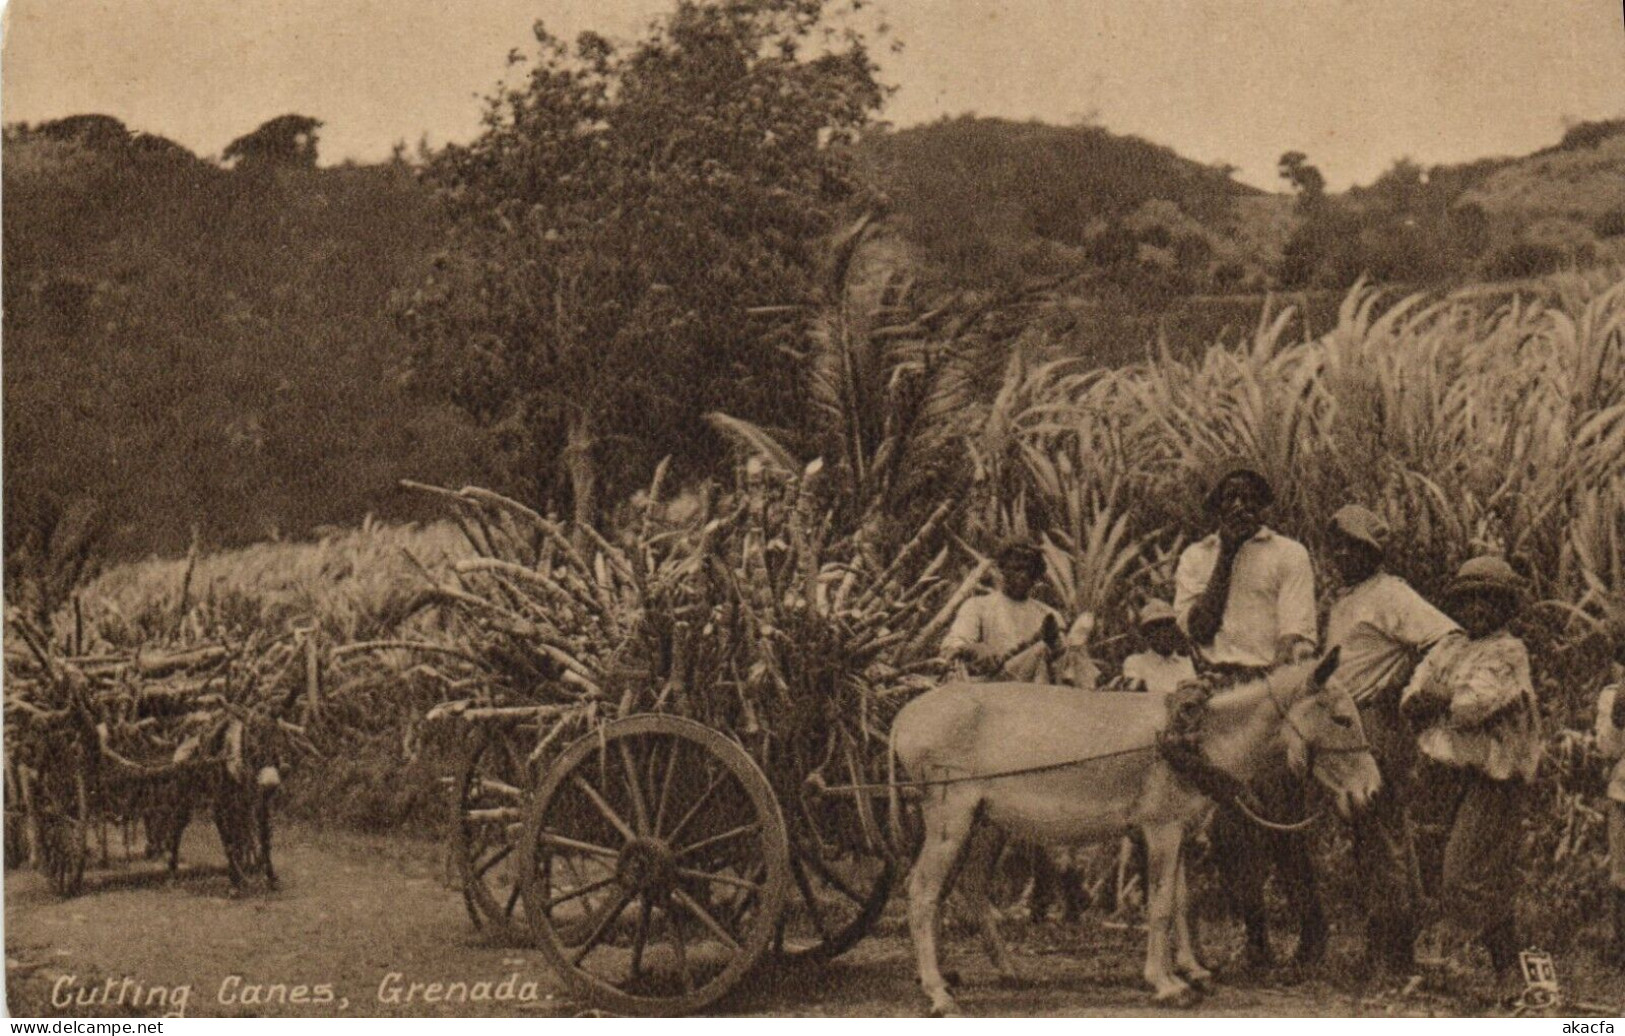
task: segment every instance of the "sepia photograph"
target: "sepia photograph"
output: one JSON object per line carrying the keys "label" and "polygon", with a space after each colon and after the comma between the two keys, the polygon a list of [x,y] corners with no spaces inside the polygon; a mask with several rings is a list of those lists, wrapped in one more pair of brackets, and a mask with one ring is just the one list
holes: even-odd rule
{"label": "sepia photograph", "polygon": [[0,17],[0,317],[5,1013],[12,1018],[157,1021],[176,1018],[1526,1018],[1609,1034],[1625,1013],[1625,10],[1614,0],[11,0]]}

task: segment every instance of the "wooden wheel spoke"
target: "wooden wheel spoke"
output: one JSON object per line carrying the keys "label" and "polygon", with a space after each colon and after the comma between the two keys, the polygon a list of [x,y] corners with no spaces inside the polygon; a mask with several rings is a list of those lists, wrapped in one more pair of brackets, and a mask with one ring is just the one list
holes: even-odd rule
{"label": "wooden wheel spoke", "polygon": [[[730,915],[729,920],[731,927],[737,925],[753,901],[753,896],[745,895],[738,898]],[[747,881],[755,881],[759,887],[761,878],[765,877],[765,866],[757,862],[748,873]],[[782,917],[780,920],[778,937],[782,944]]]}
{"label": "wooden wheel spoke", "polygon": [[643,791],[639,783],[639,770],[626,738],[616,740],[616,746],[624,768],[624,775],[632,806],[636,831],[640,834],[647,834],[650,829],[650,817]]}
{"label": "wooden wheel spoke", "polygon": [[867,898],[838,875],[819,858],[809,856],[806,861],[824,882],[855,903],[861,906],[867,904]]}
{"label": "wooden wheel spoke", "polygon": [[510,855],[513,849],[512,845],[504,845],[474,869],[476,876],[481,878]]}
{"label": "wooden wheel spoke", "polygon": [[761,824],[758,820],[706,838],[685,847],[676,852],[675,858],[680,859],[701,850],[745,834],[752,834],[761,830]]}
{"label": "wooden wheel spoke", "polygon": [[676,872],[679,876],[694,881],[709,884],[720,884],[742,889],[752,892],[760,892],[762,885],[730,875],[708,872],[687,868],[678,868]]}
{"label": "wooden wheel spoke", "polygon": [[589,799],[604,818],[628,841],[636,840],[637,836],[634,830],[627,824],[604,798],[599,791],[579,775],[574,775],[571,782]]}
{"label": "wooden wheel spoke", "polygon": [[709,930],[732,952],[737,953],[741,947],[736,938],[730,933],[702,906],[685,892],[679,889],[673,891],[672,898],[699,920]]}
{"label": "wooden wheel spoke", "polygon": [[666,926],[671,932],[671,950],[678,959],[678,970],[682,975],[682,992],[694,992],[694,974],[689,969],[689,944],[682,937],[682,926],[678,922],[678,914],[674,913],[668,900],[666,904]]}
{"label": "wooden wheel spoke", "polygon": [[618,850],[546,832],[537,834],[537,843],[557,848],[573,850],[582,854],[618,859],[621,854]]}
{"label": "wooden wheel spoke", "polygon": [[608,903],[589,934],[582,944],[574,948],[571,964],[578,967],[583,959],[600,944],[631,899],[633,894],[623,889]]}
{"label": "wooden wheel spoke", "polygon": [[725,771],[713,779],[692,806],[665,839],[669,842],[676,842],[682,832],[709,800],[710,796],[731,776]]}
{"label": "wooden wheel spoke", "polygon": [[640,907],[638,925],[634,938],[630,971],[634,979],[642,974],[642,959],[647,943],[650,930],[652,913],[652,904],[646,896],[640,900]]}
{"label": "wooden wheel spoke", "polygon": [[824,942],[833,942],[836,934],[831,931],[804,869],[798,859],[792,858],[791,863],[792,874],[811,915],[815,926]]}
{"label": "wooden wheel spoke", "polygon": [[617,877],[612,876],[607,878],[578,887],[550,898],[545,905],[550,909],[563,903],[575,900],[590,894],[617,882]]}
{"label": "wooden wheel spoke", "polygon": [[660,837],[676,769],[677,759],[683,742],[673,740],[671,743],[668,756],[661,781],[661,786],[651,833]]}

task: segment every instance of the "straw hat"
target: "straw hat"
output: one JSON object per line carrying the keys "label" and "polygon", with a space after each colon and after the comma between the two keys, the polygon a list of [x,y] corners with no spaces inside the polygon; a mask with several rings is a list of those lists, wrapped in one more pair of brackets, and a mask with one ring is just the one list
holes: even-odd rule
{"label": "straw hat", "polygon": [[1463,564],[1457,572],[1449,587],[1449,597],[1456,598],[1477,594],[1498,594],[1520,595],[1526,587],[1526,580],[1515,572],[1505,559],[1498,556],[1486,555],[1473,558]]}
{"label": "straw hat", "polygon": [[1330,522],[1330,529],[1349,538],[1366,544],[1379,552],[1385,551],[1389,540],[1390,532],[1388,524],[1371,510],[1359,505],[1348,505],[1335,512]]}

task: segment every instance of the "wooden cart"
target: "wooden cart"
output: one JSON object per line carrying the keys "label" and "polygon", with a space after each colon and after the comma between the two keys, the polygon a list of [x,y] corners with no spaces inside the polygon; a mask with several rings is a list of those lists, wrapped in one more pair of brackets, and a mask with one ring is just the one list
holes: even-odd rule
{"label": "wooden cart", "polygon": [[[650,712],[605,721],[558,752],[537,752],[537,731],[556,711],[549,707],[495,707],[458,703],[468,740],[464,766],[456,779],[451,844],[473,922],[506,937],[534,942],[574,993],[598,1007],[621,1014],[666,1015],[699,1012],[725,995],[766,955],[821,964],[854,946],[880,918],[902,865],[887,824],[885,796],[818,794],[821,777],[775,788],[756,755],[769,745],[750,745],[682,716]],[[883,779],[883,747],[876,760],[829,760],[844,779]]]}
{"label": "wooden cart", "polygon": [[[275,783],[264,772],[274,765],[274,741],[262,732],[280,722],[261,710],[236,705],[215,692],[207,678],[181,680],[169,685],[143,686],[130,678],[132,661],[118,671],[77,660],[50,660],[41,652],[32,666],[10,663],[5,716],[7,731],[7,806],[23,823],[30,856],[59,896],[80,894],[94,845],[107,862],[109,831],[145,827],[147,856],[168,855],[173,869],[180,838],[195,808],[211,807],[234,887],[259,870],[273,881],[270,859],[270,795]],[[188,652],[182,662],[209,667],[225,662],[225,654]],[[147,659],[148,670],[164,669]]]}

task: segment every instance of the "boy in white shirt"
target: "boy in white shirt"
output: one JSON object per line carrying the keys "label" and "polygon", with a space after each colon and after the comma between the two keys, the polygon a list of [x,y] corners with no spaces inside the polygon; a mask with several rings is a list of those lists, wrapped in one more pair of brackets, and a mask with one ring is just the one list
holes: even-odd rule
{"label": "boy in white shirt", "polygon": [[1183,632],[1179,629],[1173,607],[1165,601],[1154,599],[1147,602],[1140,611],[1137,629],[1140,641],[1146,649],[1128,657],[1123,662],[1121,680],[1114,682],[1114,689],[1166,695],[1174,691],[1181,683],[1196,680],[1196,673]]}
{"label": "boy in white shirt", "polygon": [[1612,763],[1607,793],[1609,872],[1612,895],[1613,957],[1618,966],[1625,967],[1625,629],[1616,634],[1612,683],[1604,689],[1599,699],[1596,727],[1597,748],[1604,758]]}
{"label": "boy in white shirt", "polygon": [[[1061,649],[1060,618],[1055,610],[1029,595],[1046,572],[1042,552],[1028,543],[1016,542],[1003,547],[997,557],[999,587],[994,592],[974,597],[960,607],[942,643],[941,653],[946,659],[964,662],[971,677],[1022,682],[1052,683],[1051,657]],[[1045,619],[1052,621],[1046,630]]]}

